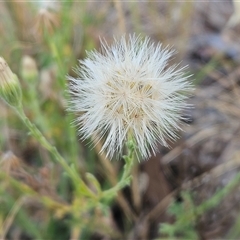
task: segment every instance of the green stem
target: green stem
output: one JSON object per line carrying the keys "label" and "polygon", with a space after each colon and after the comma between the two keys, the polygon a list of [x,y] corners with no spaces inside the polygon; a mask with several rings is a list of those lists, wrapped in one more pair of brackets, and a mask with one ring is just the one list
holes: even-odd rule
{"label": "green stem", "polygon": [[[34,113],[34,119],[35,119],[37,124],[44,133],[48,133],[50,128],[46,122],[45,118],[44,118],[40,108],[39,102],[37,101],[38,97],[35,90],[35,85],[34,83],[33,87],[30,87],[29,92],[30,103],[32,106],[31,108]],[[34,80],[37,81],[37,79]]]}
{"label": "green stem", "polygon": [[[52,39],[46,37],[47,42],[49,46],[53,57],[56,61],[58,68],[59,72],[58,74],[58,78],[60,85],[61,89],[64,89],[66,86],[65,77],[68,71],[68,69],[67,65],[63,63],[62,59],[64,59],[63,55],[60,51],[61,47],[59,47],[59,43],[58,43]],[[78,167],[78,155],[79,149],[77,148],[76,129],[70,125],[73,120],[71,115],[66,115],[65,119],[67,130],[68,138],[67,136],[68,142],[68,147],[70,155],[70,160],[72,164],[74,164],[77,169]],[[67,101],[69,97],[67,94],[65,97]]]}
{"label": "green stem", "polygon": [[122,176],[119,182],[112,188],[103,192],[102,195],[103,198],[111,198],[117,194],[117,192],[126,186],[130,184],[131,178],[131,171],[133,166],[134,160],[134,153],[136,146],[131,138],[128,138],[131,140],[128,140],[126,144],[128,152],[128,155],[122,157],[125,161],[125,163]]}
{"label": "green stem", "polygon": [[80,194],[84,194],[85,196],[89,196],[95,198],[96,198],[95,194],[89,189],[79,176],[75,169],[75,168],[70,167],[65,160],[60,154],[57,150],[55,146],[51,145],[38,129],[28,118],[25,114],[23,110],[22,106],[21,106],[16,109],[16,110],[18,114],[24,123],[28,128],[33,136],[38,140],[40,144],[50,152],[51,152],[55,159],[63,168],[72,180],[78,193]]}

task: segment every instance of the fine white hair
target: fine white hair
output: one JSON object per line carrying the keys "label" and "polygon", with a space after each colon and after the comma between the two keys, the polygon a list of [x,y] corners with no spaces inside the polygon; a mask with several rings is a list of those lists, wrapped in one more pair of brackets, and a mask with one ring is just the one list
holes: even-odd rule
{"label": "fine white hair", "polygon": [[158,143],[168,147],[167,140],[172,141],[176,139],[178,130],[180,130],[181,111],[188,106],[185,102],[192,87],[188,80],[189,77],[184,74],[185,67],[179,69],[178,65],[168,66],[169,60],[173,55],[173,51],[167,48],[163,48],[161,44],[153,44],[148,37],[143,38],[132,34],[128,37],[124,36],[119,40],[115,39],[113,44],[110,47],[105,41],[101,41],[102,48],[102,52],[92,51],[87,53],[87,58],[80,61],[80,66],[76,68],[77,78],[67,77],[70,81],[70,92],[71,96],[70,105],[70,111],[79,112],[80,116],[75,120],[79,127],[79,132],[83,140],[94,135],[95,140],[103,142],[102,149],[110,159],[114,156],[121,156],[124,144],[130,134],[136,144],[138,157],[142,159],[147,159],[158,150]]}

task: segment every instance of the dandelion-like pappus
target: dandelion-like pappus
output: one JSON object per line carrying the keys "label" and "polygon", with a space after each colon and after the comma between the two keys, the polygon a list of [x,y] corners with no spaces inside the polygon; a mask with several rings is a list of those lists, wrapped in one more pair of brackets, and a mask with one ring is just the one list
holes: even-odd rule
{"label": "dandelion-like pappus", "polygon": [[115,40],[111,46],[102,41],[102,52],[92,51],[87,53],[87,58],[81,61],[79,66],[76,70],[78,78],[69,77],[71,98],[69,110],[81,113],[76,122],[79,126],[79,131],[83,139],[93,136],[97,141],[101,140],[103,142],[102,149],[110,159],[115,155],[120,156],[123,150],[124,144],[130,134],[136,145],[138,156],[143,159],[147,159],[151,154],[155,154],[158,149],[158,143],[167,146],[167,139],[174,140],[177,138],[177,133],[180,128],[181,111],[188,106],[185,101],[192,87],[188,80],[188,76],[184,74],[185,67],[177,69],[177,65],[171,66],[167,65],[174,52],[166,48],[162,48],[161,44],[157,44],[151,43],[148,37],[144,38],[130,34],[128,38],[124,36],[119,40]]}

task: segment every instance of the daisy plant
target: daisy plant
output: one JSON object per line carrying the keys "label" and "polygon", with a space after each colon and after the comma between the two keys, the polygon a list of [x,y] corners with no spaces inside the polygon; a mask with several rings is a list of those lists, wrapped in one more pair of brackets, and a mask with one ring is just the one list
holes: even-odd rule
{"label": "daisy plant", "polygon": [[192,88],[184,71],[186,67],[180,68],[176,65],[169,67],[169,62],[174,52],[157,44],[152,43],[148,37],[144,38],[134,35],[129,35],[116,40],[110,47],[103,39],[101,43],[102,47],[101,52],[93,51],[87,53],[87,58],[79,61],[79,65],[75,70],[78,77],[74,78],[68,75],[69,85],[69,111],[76,113],[77,117],[75,122],[78,126],[81,139],[93,138],[95,143],[102,143],[100,153],[104,152],[109,159],[124,159],[125,163],[122,176],[116,186],[102,192],[99,181],[92,175],[88,173],[86,177],[94,187],[96,191],[87,185],[75,167],[68,164],[55,147],[45,138],[41,132],[26,116],[23,109],[21,88],[17,77],[10,69],[4,59],[0,57],[0,96],[11,106],[15,109],[22,120],[39,143],[49,151],[66,172],[73,183],[76,194],[75,203],[83,196],[89,198],[89,207],[96,206],[103,198],[111,199],[122,188],[129,184],[131,179],[131,170],[134,163],[134,159],[143,160],[147,159],[158,151],[159,143],[167,147],[169,141],[173,141],[178,137],[177,133],[180,129],[181,111],[189,106],[185,101]]}
{"label": "daisy plant", "polygon": [[128,38],[124,36],[119,40],[115,40],[111,47],[105,41],[101,41],[102,48],[100,52],[95,51],[87,52],[87,58],[83,60],[79,61],[79,65],[75,70],[78,76],[77,79],[69,76],[70,84],[70,93],[71,97],[69,110],[79,114],[75,122],[79,127],[79,134],[83,140],[91,137],[95,138],[95,142],[102,142],[102,147],[101,152],[105,152],[109,159],[122,157],[126,146],[129,153],[124,158],[126,162],[124,176],[129,176],[129,168],[131,168],[134,156],[139,160],[143,159],[147,159],[158,151],[159,143],[168,147],[168,141],[173,141],[178,137],[177,133],[180,129],[181,111],[189,106],[185,101],[192,87],[188,80],[189,77],[184,74],[185,67],[181,68],[177,65],[169,67],[168,64],[175,51],[163,48],[161,44],[152,44],[149,37],[143,38],[132,34]]}

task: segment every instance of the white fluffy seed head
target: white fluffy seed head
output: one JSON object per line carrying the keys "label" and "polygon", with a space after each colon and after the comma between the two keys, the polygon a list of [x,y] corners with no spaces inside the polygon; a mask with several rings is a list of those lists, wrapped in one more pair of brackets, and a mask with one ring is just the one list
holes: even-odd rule
{"label": "white fluffy seed head", "polygon": [[124,36],[119,40],[115,40],[112,46],[108,46],[106,42],[101,42],[102,46],[102,53],[95,51],[89,52],[87,58],[80,62],[80,66],[75,70],[79,77],[75,79],[69,76],[71,97],[69,110],[81,113],[76,122],[79,126],[79,132],[84,140],[92,135],[97,141],[102,140],[103,144],[102,151],[105,151],[108,157],[121,156],[124,144],[129,133],[134,140],[138,149],[138,157],[142,159],[147,159],[158,150],[158,143],[167,146],[167,139],[171,141],[177,138],[177,132],[180,128],[179,121],[181,117],[180,112],[188,106],[185,102],[188,94],[192,89],[191,85],[188,81],[188,76],[184,76],[184,68],[179,69],[175,66],[169,67],[168,62],[173,55],[173,51],[166,48],[162,48],[161,44],[150,43],[150,39],[132,35],[127,38]]}

